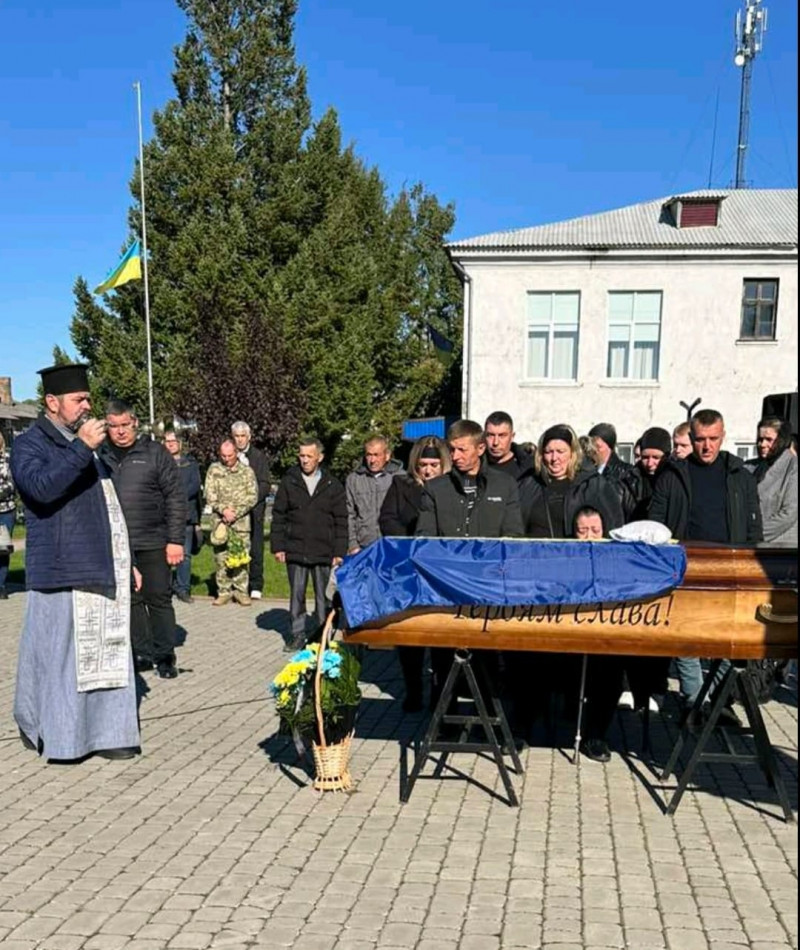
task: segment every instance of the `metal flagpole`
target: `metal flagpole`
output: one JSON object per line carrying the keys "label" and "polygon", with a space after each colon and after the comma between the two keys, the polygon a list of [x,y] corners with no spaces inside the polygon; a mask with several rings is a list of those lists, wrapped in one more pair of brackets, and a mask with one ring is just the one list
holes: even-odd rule
{"label": "metal flagpole", "polygon": [[142,261],[144,292],[145,318],[147,357],[148,398],[149,402],[149,421],[152,432],[155,424],[153,375],[152,366],[151,326],[150,321],[146,219],[142,121],[141,92],[141,86],[138,81],[133,84],[136,91],[137,103],[140,187],[142,252]]}

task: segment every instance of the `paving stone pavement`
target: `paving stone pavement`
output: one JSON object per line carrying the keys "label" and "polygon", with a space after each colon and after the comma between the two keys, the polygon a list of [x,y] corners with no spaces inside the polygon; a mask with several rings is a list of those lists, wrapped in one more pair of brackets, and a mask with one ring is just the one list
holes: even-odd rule
{"label": "paving stone pavement", "polygon": [[[315,794],[282,738],[264,686],[282,664],[283,605],[264,602],[252,608],[176,605],[185,640],[179,651],[180,678],[170,682],[148,675],[141,710],[144,755],[121,763],[92,759],[76,766],[47,765],[22,747],[11,715],[17,642],[26,597],[16,594],[0,605],[0,946],[5,950],[183,950],[264,948],[306,950],[739,950],[785,950],[797,947],[797,831],[782,821],[776,801],[755,766],[702,768],[698,790],[687,793],[674,820],[662,815],[663,787],[647,788],[647,767],[636,758],[640,730],[633,714],[620,713],[611,739],[619,750],[608,767],[586,761],[576,770],[566,750],[535,747],[524,752],[525,780],[515,779],[522,805],[515,810],[458,776],[418,782],[408,805],[399,805],[400,741],[412,738],[421,722],[400,713],[400,677],[392,651],[369,652],[364,666],[365,698],[352,763],[358,789],[352,794]],[[764,710],[793,797],[797,787],[797,693],[787,693]],[[490,762],[461,755],[453,759],[455,766],[499,795],[503,789]],[[676,727],[665,715],[654,724],[655,757],[663,764]]]}

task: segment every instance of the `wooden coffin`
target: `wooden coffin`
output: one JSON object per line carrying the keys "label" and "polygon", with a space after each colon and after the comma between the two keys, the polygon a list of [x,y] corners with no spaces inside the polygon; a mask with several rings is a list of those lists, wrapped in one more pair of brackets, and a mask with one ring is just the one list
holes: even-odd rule
{"label": "wooden coffin", "polygon": [[644,601],[541,607],[491,607],[466,605],[452,609],[428,608],[405,611],[345,632],[346,641],[380,647],[399,645],[518,651],[539,651],[656,656],[693,656],[736,659],[789,658],[797,657],[797,549],[764,547],[737,548],[687,544],[688,565],[683,584],[668,595]]}

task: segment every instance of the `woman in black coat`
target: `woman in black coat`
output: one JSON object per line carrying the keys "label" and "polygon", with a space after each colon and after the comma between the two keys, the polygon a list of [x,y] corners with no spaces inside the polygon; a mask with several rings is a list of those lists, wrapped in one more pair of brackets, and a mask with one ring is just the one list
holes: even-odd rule
{"label": "woman in black coat", "polygon": [[535,468],[520,482],[520,499],[526,536],[533,538],[572,538],[575,516],[580,509],[588,507],[600,511],[606,531],[624,525],[624,515],[618,494],[611,485],[584,456],[577,435],[569,425],[562,424],[550,427],[540,439]]}
{"label": "woman in black coat", "polygon": [[[520,483],[520,500],[526,537],[543,539],[569,539],[574,537],[576,516],[587,509],[597,512],[601,517],[604,533],[623,524],[625,519],[619,492],[584,456],[578,437],[570,426],[562,424],[550,427],[540,439],[535,470]],[[514,732],[525,737],[539,712],[543,712],[548,720],[553,695],[560,692],[567,696],[577,689],[581,667],[575,656],[544,653],[507,654],[506,661],[514,706]],[[612,694],[612,709],[621,690],[616,690],[606,672],[598,669],[599,680]],[[620,678],[615,674],[613,683]]]}
{"label": "woman in black coat", "polygon": [[[450,457],[444,442],[436,436],[423,436],[415,442],[409,456],[408,472],[394,476],[380,511],[379,525],[382,536],[414,536],[421,505],[424,483],[449,471],[451,467]],[[419,712],[422,708],[422,686],[425,648],[415,647],[397,647],[404,680],[406,694],[403,706],[404,712]]]}

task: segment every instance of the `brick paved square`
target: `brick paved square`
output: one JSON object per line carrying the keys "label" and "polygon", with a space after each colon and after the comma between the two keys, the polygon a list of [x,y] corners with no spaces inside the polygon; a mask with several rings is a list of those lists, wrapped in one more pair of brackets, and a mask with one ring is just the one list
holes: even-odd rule
{"label": "brick paved square", "polygon": [[[264,602],[251,609],[214,610],[206,600],[176,607],[187,636],[178,658],[184,673],[172,682],[148,676],[141,711],[144,755],[137,760],[50,767],[22,748],[11,716],[17,643],[25,597],[13,592],[0,618],[0,942],[4,950],[385,950],[797,950],[797,834],[782,821],[774,798],[755,766],[705,768],[671,820],[652,798],[666,795],[675,782],[644,787],[636,717],[620,712],[610,737],[616,753],[608,767],[586,762],[577,769],[561,751],[543,744],[524,751],[525,777],[513,778],[523,805],[516,811],[462,779],[420,780],[408,805],[398,804],[400,743],[418,735],[423,720],[400,713],[401,679],[394,651],[374,651],[365,657],[365,715],[353,749],[354,794],[322,796],[312,791],[288,741],[275,735],[277,723],[264,687],[283,663],[284,604]],[[781,764],[789,787],[797,787],[797,696],[763,706],[768,727],[781,748]],[[663,764],[675,737],[675,724],[667,710],[652,725],[655,762]],[[492,763],[454,756],[460,770],[501,793]]]}

